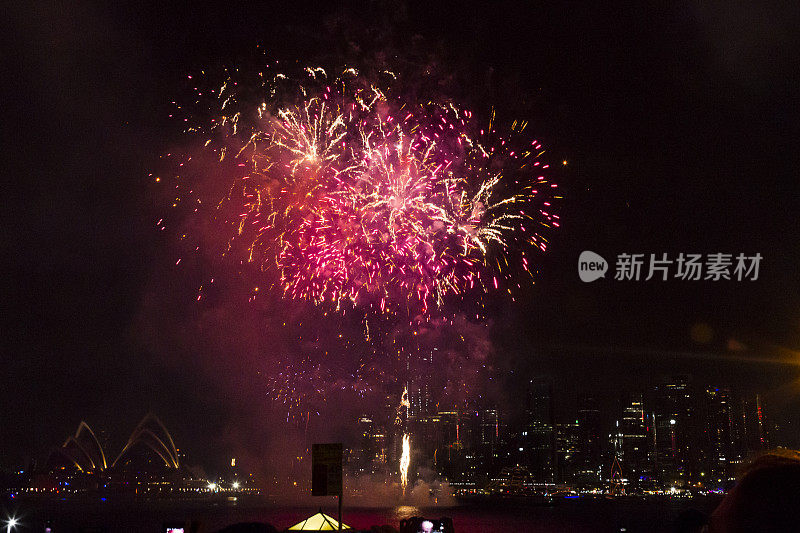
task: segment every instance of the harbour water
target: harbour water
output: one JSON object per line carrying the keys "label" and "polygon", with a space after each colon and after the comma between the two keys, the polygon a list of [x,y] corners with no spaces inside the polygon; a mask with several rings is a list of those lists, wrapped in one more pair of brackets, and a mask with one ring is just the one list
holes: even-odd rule
{"label": "harbour water", "polygon": [[[343,523],[358,530],[386,524],[397,528],[401,519],[416,516],[436,517],[452,517],[456,533],[505,532],[558,533],[563,532],[629,532],[666,533],[675,531],[675,521],[682,512],[693,508],[708,514],[717,504],[720,498],[705,497],[656,500],[629,498],[603,499],[566,499],[551,505],[536,505],[524,500],[493,500],[446,507],[423,508],[406,505],[379,507],[344,507]],[[102,532],[125,532],[164,531],[165,524],[194,524],[197,532],[213,532],[235,523],[248,522],[269,523],[280,531],[320,510],[334,516],[338,513],[333,499],[316,508],[277,506],[260,502],[222,501],[215,502],[121,501],[108,500],[95,502],[60,500],[18,502],[16,511],[22,531],[43,531],[49,526],[53,532],[80,531]]]}

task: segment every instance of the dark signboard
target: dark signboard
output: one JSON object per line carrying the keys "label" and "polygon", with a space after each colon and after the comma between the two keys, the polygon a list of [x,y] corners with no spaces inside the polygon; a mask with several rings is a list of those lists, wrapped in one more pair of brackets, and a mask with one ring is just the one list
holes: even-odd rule
{"label": "dark signboard", "polygon": [[342,443],[327,443],[325,444],[313,444],[312,449],[312,496],[325,496],[340,495],[342,491]]}

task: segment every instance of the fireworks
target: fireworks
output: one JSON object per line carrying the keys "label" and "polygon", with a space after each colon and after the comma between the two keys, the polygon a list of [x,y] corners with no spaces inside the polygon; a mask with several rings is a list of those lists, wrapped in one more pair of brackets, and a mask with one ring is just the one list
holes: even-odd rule
{"label": "fireworks", "polygon": [[402,438],[402,453],[400,461],[401,484],[404,495],[408,484],[408,469],[410,465],[410,435],[405,433]]}
{"label": "fireworks", "polygon": [[[339,357],[327,357],[329,352],[325,350],[320,353],[314,346],[320,346],[316,341],[302,346],[299,350],[303,355],[289,353],[270,363],[262,374],[265,380],[267,397],[272,400],[273,405],[284,410],[287,423],[292,421],[299,427],[307,427],[312,418],[339,402],[345,402],[357,399],[363,400],[374,392],[376,383],[383,375],[366,363],[348,360],[344,361]],[[338,354],[345,351],[363,349],[362,343],[356,346],[346,343],[336,348]],[[320,341],[330,349],[335,344],[335,340],[328,337]],[[365,355],[365,360],[375,357]]]}
{"label": "fireworks", "polygon": [[[410,463],[410,435],[404,431],[402,438],[402,452],[399,464],[399,469],[401,477],[401,485],[404,496],[405,494],[408,482],[408,470]],[[401,396],[401,400],[397,410],[397,416],[395,421],[395,425],[404,426],[404,422],[408,415],[408,410],[410,407],[410,403],[408,395],[408,387],[405,387]]]}
{"label": "fireworks", "polygon": [[402,426],[407,415],[410,407],[410,403],[408,397],[408,387],[405,387],[403,392],[401,396],[401,401],[396,410],[395,425]]}
{"label": "fireworks", "polygon": [[268,70],[251,77],[234,74],[218,88],[195,87],[198,94],[195,106],[205,110],[186,116],[187,132],[202,142],[206,156],[180,162],[181,174],[194,163],[203,167],[189,176],[209,178],[211,185],[179,177],[175,205],[189,205],[196,212],[222,222],[228,232],[222,252],[243,263],[256,264],[286,298],[333,306],[337,310],[355,307],[382,312],[426,316],[451,298],[494,291],[511,291],[521,285],[518,272],[535,270],[531,251],[548,247],[541,230],[559,226],[551,202],[558,198],[557,187],[546,178],[548,165],[540,161],[542,146],[525,135],[526,122],[514,122],[505,135],[498,132],[492,120],[483,128],[472,113],[449,102],[406,100],[390,75],[383,83],[362,78],[351,68],[334,80],[321,69],[306,69],[301,80]]}
{"label": "fireworks", "polygon": [[[398,317],[413,325],[408,340],[425,330],[419,324],[440,324],[466,313],[460,302],[481,303],[483,294],[514,292],[536,268],[536,255],[547,248],[547,233],[560,224],[553,205],[560,197],[556,185],[549,180],[542,144],[528,135],[528,123],[518,120],[500,128],[492,114],[484,119],[449,100],[404,88],[402,79],[389,73],[361,75],[352,68],[335,77],[316,67],[293,73],[265,65],[263,69],[228,71],[223,82],[203,72],[186,78],[194,93],[191,104],[176,104],[171,118],[180,122],[188,140],[183,154],[167,154],[173,179],[154,178],[170,188],[172,206],[185,216],[167,216],[157,224],[161,230],[176,217],[186,221],[178,233],[186,251],[211,257],[212,269],[222,264],[253,283],[248,300],[274,303],[263,294],[319,305],[317,317],[357,319],[369,346],[344,344],[329,358],[330,341],[317,343],[325,349],[288,345],[265,372],[269,397],[286,409],[287,417],[305,424],[328,404],[329,397],[347,393],[364,399],[392,370],[391,360],[410,357],[411,347],[392,344],[381,334],[394,330]],[[196,300],[210,303],[226,283],[210,274],[201,283]],[[365,364],[332,366],[324,361],[352,359],[357,352]],[[352,317],[343,313],[357,308]]]}

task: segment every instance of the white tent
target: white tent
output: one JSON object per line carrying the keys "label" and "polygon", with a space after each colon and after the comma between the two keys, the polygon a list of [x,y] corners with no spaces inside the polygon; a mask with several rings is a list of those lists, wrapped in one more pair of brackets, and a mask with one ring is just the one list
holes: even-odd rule
{"label": "white tent", "polygon": [[[339,531],[339,522],[332,517],[320,511],[304,520],[288,528],[287,531]],[[351,528],[345,524],[341,524],[341,530],[349,530]]]}

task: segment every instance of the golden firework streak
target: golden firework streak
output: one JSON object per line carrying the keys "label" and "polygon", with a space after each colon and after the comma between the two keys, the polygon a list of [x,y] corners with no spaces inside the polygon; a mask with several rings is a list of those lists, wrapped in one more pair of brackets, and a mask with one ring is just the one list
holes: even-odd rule
{"label": "golden firework streak", "polygon": [[410,463],[410,435],[406,433],[403,435],[402,446],[402,454],[400,462],[401,485],[403,489],[403,494],[405,495],[407,484],[408,486],[408,470]]}

